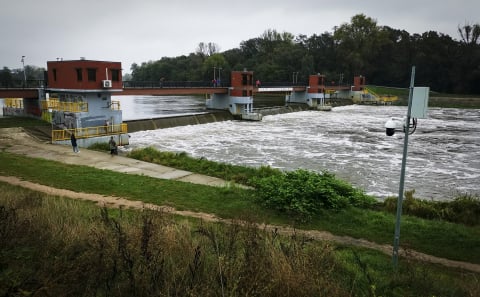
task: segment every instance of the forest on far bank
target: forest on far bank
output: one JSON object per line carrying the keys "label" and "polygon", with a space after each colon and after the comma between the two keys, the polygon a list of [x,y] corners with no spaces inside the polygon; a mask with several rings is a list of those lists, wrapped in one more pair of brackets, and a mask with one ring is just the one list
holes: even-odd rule
{"label": "forest on far bank", "polygon": [[[416,65],[415,85],[429,86],[432,91],[443,93],[468,94],[480,94],[480,25],[466,23],[458,28],[458,40],[448,35],[434,31],[429,31],[422,34],[411,34],[404,30],[378,25],[376,20],[363,14],[359,14],[352,17],[349,23],[344,23],[334,28],[332,32],[326,32],[310,36],[300,35],[295,36],[287,32],[278,32],[274,29],[268,29],[261,36],[240,42],[240,47],[221,52],[216,42],[200,43],[194,52],[186,56],[162,57],[158,60],[131,64],[130,73],[125,74],[123,80],[146,81],[209,81],[221,77],[222,82],[230,82],[230,71],[240,71],[246,69],[254,72],[254,77],[264,82],[285,82],[302,84],[307,83],[309,74],[320,73],[326,75],[328,83],[343,84],[351,84],[355,75],[365,75],[367,84],[372,85],[395,87],[408,87],[410,82],[411,67]],[[11,70],[5,67],[0,72],[0,82],[23,77],[23,69]],[[44,78],[39,76],[44,69],[26,65],[28,78]]]}

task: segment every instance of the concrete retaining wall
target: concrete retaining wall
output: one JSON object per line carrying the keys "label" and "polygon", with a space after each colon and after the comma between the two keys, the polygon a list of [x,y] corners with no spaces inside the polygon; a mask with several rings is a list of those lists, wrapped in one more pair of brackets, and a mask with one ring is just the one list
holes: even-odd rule
{"label": "concrete retaining wall", "polygon": [[217,111],[213,112],[201,114],[187,115],[178,116],[136,120],[124,121],[128,126],[128,132],[135,132],[139,131],[160,129],[165,128],[169,128],[179,126],[202,124],[221,121],[233,120],[233,116],[227,111]]}

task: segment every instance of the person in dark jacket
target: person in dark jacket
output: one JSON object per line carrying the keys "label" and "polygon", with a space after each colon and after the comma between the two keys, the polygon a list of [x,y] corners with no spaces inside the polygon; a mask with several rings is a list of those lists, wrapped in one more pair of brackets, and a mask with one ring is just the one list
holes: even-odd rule
{"label": "person in dark jacket", "polygon": [[109,142],[110,150],[110,152],[112,156],[118,154],[117,147],[116,143],[112,135]]}
{"label": "person in dark jacket", "polygon": [[75,136],[73,132],[71,135],[71,143],[73,150],[74,153],[79,153],[79,150],[77,145],[77,141]]}

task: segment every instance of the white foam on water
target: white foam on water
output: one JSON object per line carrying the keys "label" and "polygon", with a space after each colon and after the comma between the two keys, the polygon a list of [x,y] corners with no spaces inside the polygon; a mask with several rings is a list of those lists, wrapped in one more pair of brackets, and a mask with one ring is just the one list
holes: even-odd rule
{"label": "white foam on water", "polygon": [[[228,121],[131,133],[130,148],[138,148],[152,146],[162,151],[185,152],[194,157],[202,157],[219,162],[256,167],[266,165],[286,170],[294,170],[300,168],[317,171],[327,170],[363,189],[368,193],[382,198],[397,195],[404,140],[404,134],[400,132],[391,137],[385,136],[384,123],[391,117],[403,117],[406,113],[406,107],[386,106],[367,106],[351,105],[333,108],[331,112],[305,111],[285,114],[265,116],[261,122]],[[428,199],[451,199],[453,193],[468,191],[476,195],[480,194],[480,110],[447,109],[433,108],[429,110],[429,118],[419,120],[416,132],[409,137],[407,168],[405,190],[416,189],[415,196]]]}

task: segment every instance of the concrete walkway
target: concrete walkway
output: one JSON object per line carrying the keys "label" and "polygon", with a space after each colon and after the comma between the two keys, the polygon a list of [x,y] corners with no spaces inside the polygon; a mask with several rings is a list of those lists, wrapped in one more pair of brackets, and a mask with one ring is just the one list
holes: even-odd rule
{"label": "concrete walkway", "polygon": [[82,165],[130,174],[144,175],[156,178],[173,180],[211,186],[228,186],[229,183],[221,179],[163,166],[137,160],[119,155],[113,156],[106,152],[95,151],[81,148],[79,153],[74,153],[71,146],[58,145],[54,145],[47,142],[43,142],[29,135],[21,128],[5,128],[0,130],[0,150],[31,157],[40,158],[71,164]]}

